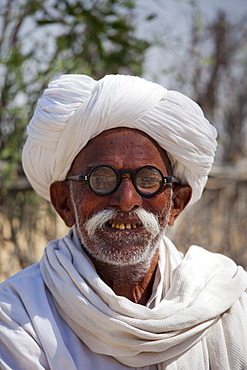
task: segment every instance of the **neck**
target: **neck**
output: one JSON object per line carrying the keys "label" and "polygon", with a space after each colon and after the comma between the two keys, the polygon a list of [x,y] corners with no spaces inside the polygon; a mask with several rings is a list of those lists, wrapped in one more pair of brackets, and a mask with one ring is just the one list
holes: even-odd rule
{"label": "neck", "polygon": [[90,257],[94,264],[98,274],[105,283],[112,288],[112,289],[117,295],[126,297],[130,300],[135,303],[146,305],[151,295],[157,266],[158,262],[158,256],[159,254],[157,249],[155,254],[150,263],[148,270],[147,269],[146,263],[141,263],[134,265],[117,266],[97,261],[91,256]]}

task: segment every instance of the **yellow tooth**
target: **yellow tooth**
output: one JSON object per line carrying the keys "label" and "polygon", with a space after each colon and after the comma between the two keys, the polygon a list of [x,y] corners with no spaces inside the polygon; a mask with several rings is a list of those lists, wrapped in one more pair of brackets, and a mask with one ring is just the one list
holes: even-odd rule
{"label": "yellow tooth", "polygon": [[113,228],[115,228],[115,223],[112,223],[111,226]]}
{"label": "yellow tooth", "polygon": [[126,229],[131,229],[131,223],[126,223]]}
{"label": "yellow tooth", "polygon": [[134,223],[132,223],[132,228],[137,228],[136,224]]}
{"label": "yellow tooth", "polygon": [[117,222],[115,225],[116,228],[119,228],[120,226],[119,222],[118,224]]}
{"label": "yellow tooth", "polygon": [[124,230],[125,228],[125,224],[124,223],[120,223],[119,228],[119,229]]}

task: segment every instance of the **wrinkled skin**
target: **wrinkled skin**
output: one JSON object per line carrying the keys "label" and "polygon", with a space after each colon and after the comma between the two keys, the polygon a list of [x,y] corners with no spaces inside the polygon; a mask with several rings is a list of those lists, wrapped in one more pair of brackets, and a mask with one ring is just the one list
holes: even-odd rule
{"label": "wrinkled skin", "polygon": [[[74,181],[53,183],[50,190],[52,203],[68,227],[76,223],[83,247],[91,258],[101,278],[118,294],[124,296],[137,303],[145,304],[150,296],[158,259],[158,243],[167,225],[172,226],[177,217],[189,202],[191,195],[191,187],[177,184],[165,185],[158,194],[150,198],[143,197],[137,193],[128,174],[122,176],[122,180],[118,189],[112,194],[105,196],[96,195],[90,190],[87,184]],[[145,165],[152,165],[160,169],[164,176],[171,174],[170,164],[165,151],[154,141],[148,136],[140,131],[126,128],[120,128],[105,131],[91,140],[76,157],[68,175],[88,174],[91,169],[100,164],[107,164],[113,166],[116,170],[125,169],[135,170]],[[84,226],[89,219],[98,212],[107,209],[113,209],[119,211],[109,223],[135,224],[139,227],[129,229],[131,230],[113,228],[106,224],[104,228],[96,232],[94,237],[89,237]],[[141,223],[134,211],[141,208],[152,213],[157,217],[161,232],[153,239]]]}

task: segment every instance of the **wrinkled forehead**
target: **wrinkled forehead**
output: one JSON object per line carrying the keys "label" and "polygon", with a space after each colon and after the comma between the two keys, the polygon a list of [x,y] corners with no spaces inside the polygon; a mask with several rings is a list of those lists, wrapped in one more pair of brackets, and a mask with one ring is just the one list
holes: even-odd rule
{"label": "wrinkled forehead", "polygon": [[171,172],[171,165],[165,150],[158,145],[150,136],[140,130],[122,127],[120,128],[116,128],[104,131],[89,141],[87,145],[82,149],[73,162],[71,167],[69,173],[76,172],[78,168],[82,163],[85,165],[89,164],[93,165],[99,164],[99,161],[106,164],[110,159],[114,162],[118,162],[121,167],[121,162],[135,165],[134,164],[142,158],[145,163],[150,162],[150,164],[159,158],[163,161],[165,168]]}

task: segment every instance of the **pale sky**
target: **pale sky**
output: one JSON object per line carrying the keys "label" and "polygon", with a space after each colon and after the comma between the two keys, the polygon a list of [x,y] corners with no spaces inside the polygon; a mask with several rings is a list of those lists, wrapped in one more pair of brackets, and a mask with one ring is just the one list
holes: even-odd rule
{"label": "pale sky", "polygon": [[[162,69],[169,69],[169,66],[173,64],[174,58],[178,61],[179,58],[185,58],[183,51],[191,36],[190,33],[191,22],[193,9],[199,9],[202,15],[202,22],[207,22],[213,19],[220,9],[224,10],[232,22],[237,22],[245,15],[247,20],[247,0],[194,0],[195,6],[191,6],[191,1],[187,0],[152,0],[146,1],[142,0],[138,0],[138,16],[140,25],[138,34],[143,37],[144,34],[150,41],[155,37],[162,39],[165,44],[165,48],[154,48],[148,52],[145,65],[144,73],[144,77],[164,84],[164,80],[168,79],[162,75]],[[153,13],[158,15],[152,22],[148,24],[142,21],[146,14]]]}

